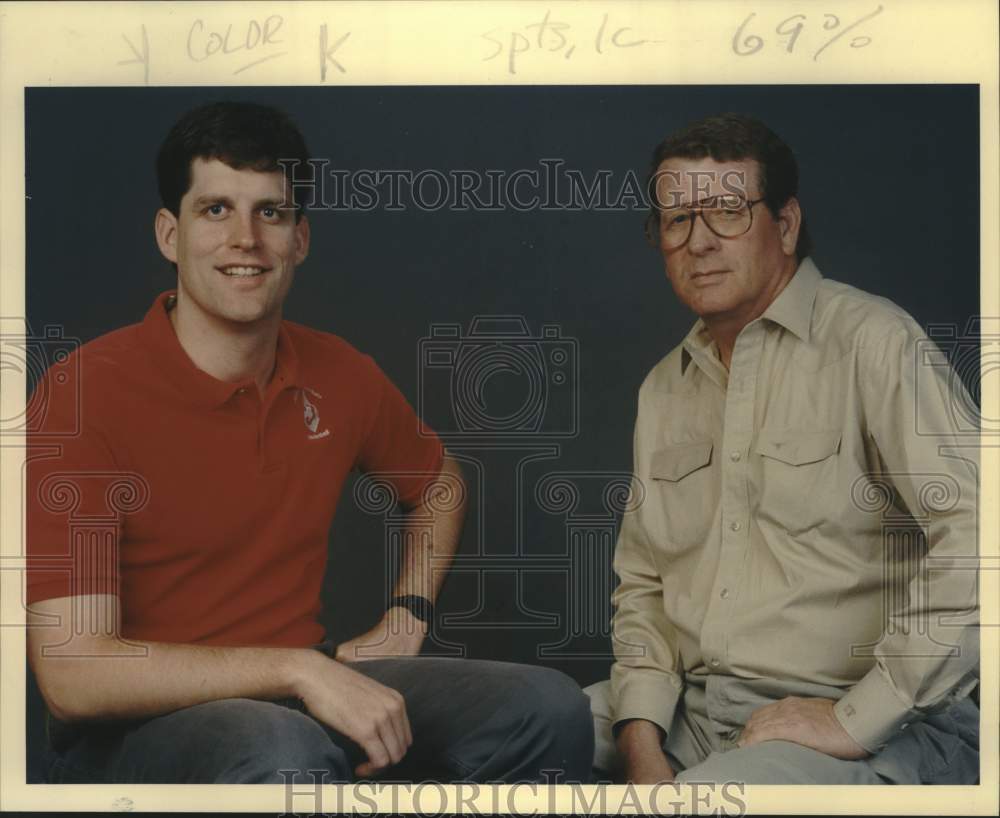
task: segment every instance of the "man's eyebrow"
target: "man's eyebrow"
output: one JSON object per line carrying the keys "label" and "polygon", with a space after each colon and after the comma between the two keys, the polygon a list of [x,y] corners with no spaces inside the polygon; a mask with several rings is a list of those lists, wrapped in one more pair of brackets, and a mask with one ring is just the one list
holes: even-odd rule
{"label": "man's eyebrow", "polygon": [[[215,204],[223,204],[229,207],[233,207],[233,200],[228,196],[220,194],[216,195],[208,193],[197,197],[192,201],[192,206],[196,209]],[[277,209],[284,207],[289,207],[287,201],[281,197],[267,197],[254,201],[253,205],[253,209],[259,209],[263,207],[273,207]]]}
{"label": "man's eyebrow", "polygon": [[232,201],[228,196],[222,195],[204,194],[193,199],[192,206],[197,209],[204,206],[221,203],[230,206],[232,205]]}
{"label": "man's eyebrow", "polygon": [[278,209],[290,209],[294,208],[294,205],[289,203],[289,200],[282,197],[269,197],[258,201],[254,203],[255,210],[266,206]]}

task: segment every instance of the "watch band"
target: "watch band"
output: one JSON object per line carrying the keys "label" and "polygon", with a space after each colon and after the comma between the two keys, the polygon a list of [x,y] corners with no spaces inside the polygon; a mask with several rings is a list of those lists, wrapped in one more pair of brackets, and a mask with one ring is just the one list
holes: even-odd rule
{"label": "watch band", "polygon": [[392,598],[389,603],[388,608],[397,607],[401,607],[406,609],[418,619],[426,623],[432,622],[434,611],[434,605],[430,600],[422,596],[416,595],[405,595]]}

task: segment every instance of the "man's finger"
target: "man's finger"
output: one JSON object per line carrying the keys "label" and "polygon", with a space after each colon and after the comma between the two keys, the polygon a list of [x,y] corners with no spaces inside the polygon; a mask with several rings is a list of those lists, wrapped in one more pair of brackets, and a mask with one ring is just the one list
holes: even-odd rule
{"label": "man's finger", "polygon": [[387,720],[379,726],[379,734],[389,754],[391,764],[398,764],[406,754],[407,747],[404,743],[398,727],[392,720]]}
{"label": "man's finger", "polygon": [[407,749],[412,745],[413,741],[412,731],[403,697],[398,691],[393,691],[394,695],[394,700],[395,714],[394,723],[398,728],[400,739]]}
{"label": "man's finger", "polygon": [[[391,764],[391,755],[377,729],[373,727],[373,732],[358,742],[368,758],[367,766],[369,771],[367,775],[371,775],[381,771]],[[364,762],[361,766],[366,766]]]}
{"label": "man's finger", "polygon": [[391,716],[391,725],[402,748],[404,754],[412,744],[412,734],[404,702],[401,695],[395,692],[390,710]]}

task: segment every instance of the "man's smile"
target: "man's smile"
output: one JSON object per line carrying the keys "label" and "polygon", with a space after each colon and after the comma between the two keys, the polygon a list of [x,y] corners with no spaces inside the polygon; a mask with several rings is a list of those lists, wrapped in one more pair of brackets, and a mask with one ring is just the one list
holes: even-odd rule
{"label": "man's smile", "polygon": [[217,268],[223,275],[234,277],[251,277],[258,276],[269,271],[269,268],[253,265],[229,265]]}

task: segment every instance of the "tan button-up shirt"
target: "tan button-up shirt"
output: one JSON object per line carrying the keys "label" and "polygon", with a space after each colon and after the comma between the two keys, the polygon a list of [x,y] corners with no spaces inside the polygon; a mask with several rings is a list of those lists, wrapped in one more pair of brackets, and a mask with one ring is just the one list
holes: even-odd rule
{"label": "tan button-up shirt", "polygon": [[823,278],[808,258],[762,317],[742,329],[727,372],[702,321],[651,372],[641,387],[635,436],[633,508],[625,515],[616,551],[615,653],[612,681],[616,721],[645,718],[668,730],[686,686],[697,686],[714,730],[732,736],[760,705],[791,695],[836,698],[835,716],[858,743],[874,752],[912,720],[969,692],[978,675],[977,532],[978,435],[972,405],[945,360],[910,316],[887,300]]}

